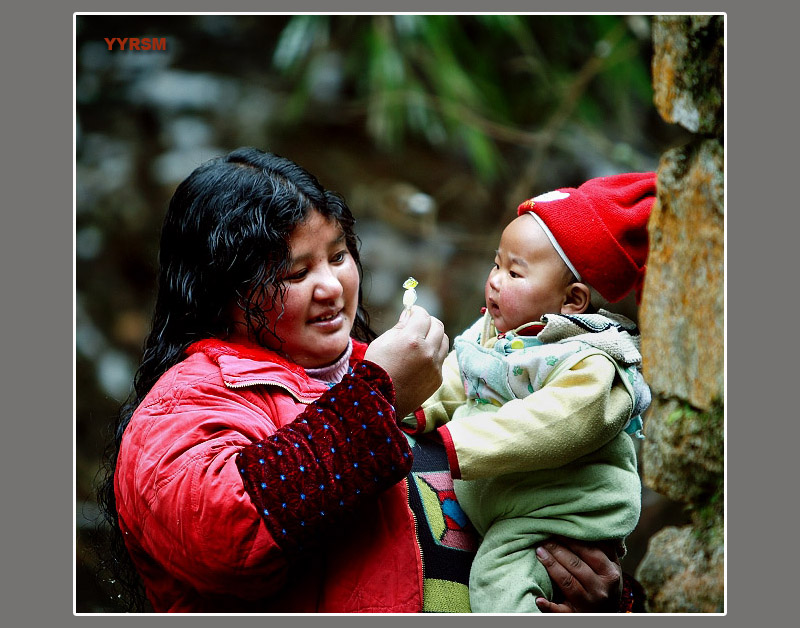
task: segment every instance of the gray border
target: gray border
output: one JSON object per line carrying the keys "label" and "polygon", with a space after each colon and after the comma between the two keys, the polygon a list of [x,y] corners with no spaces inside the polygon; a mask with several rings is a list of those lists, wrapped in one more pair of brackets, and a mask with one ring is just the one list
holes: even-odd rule
{"label": "gray border", "polygon": [[[15,585],[6,591],[5,621],[33,614],[63,623],[72,610],[72,559],[64,549],[73,547],[73,490],[64,469],[74,467],[66,442],[72,442],[71,422],[66,418],[65,400],[74,396],[67,373],[73,373],[71,311],[73,279],[70,274],[72,228],[67,200],[72,198],[71,71],[64,66],[72,57],[72,10],[201,11],[333,11],[328,2],[303,2],[239,3],[235,6],[198,0],[190,6],[164,2],[117,3],[85,2],[78,7],[49,8],[47,16],[35,3],[4,12],[3,36],[6,86],[4,114],[13,145],[5,147],[12,171],[7,180],[18,182],[7,205],[6,217],[14,221],[6,227],[3,252],[8,299],[6,307],[7,356],[13,356],[15,379],[5,406],[11,433],[6,432],[6,489],[6,562]],[[729,66],[736,70],[728,75],[735,94],[736,133],[731,135],[736,156],[728,170],[728,184],[736,209],[728,226],[729,269],[738,282],[747,281],[747,301],[735,299],[732,318],[743,326],[728,327],[743,355],[761,356],[756,338],[745,331],[743,318],[774,297],[775,286],[763,279],[781,276],[781,231],[769,217],[775,204],[771,190],[786,189],[793,178],[789,146],[765,145],[758,140],[782,137],[794,118],[778,115],[794,101],[793,94],[776,94],[797,72],[777,66],[793,58],[792,49],[779,50],[777,44],[794,40],[782,26],[794,24],[784,7],[780,12],[728,10]],[[753,386],[752,373],[759,370],[750,358],[751,369],[738,368],[728,379],[730,416],[729,421],[728,460],[738,460],[737,449],[750,461],[729,465],[729,493],[746,499],[735,509],[729,498],[728,521],[735,521],[735,530],[751,529],[750,542],[736,546],[735,569],[728,570],[728,616],[759,616],[789,599],[790,578],[775,577],[776,559],[767,563],[760,558],[786,555],[783,548],[764,547],[755,531],[770,533],[765,538],[787,540],[789,518],[776,516],[773,491],[757,490],[783,478],[775,443],[759,444],[757,418],[773,415],[769,434],[779,443],[787,426],[779,409],[762,405],[760,395],[738,393]],[[491,11],[514,12],[537,10],[595,11],[596,3],[528,2],[493,3]],[[452,2],[405,2],[397,11],[445,11]],[[338,2],[335,11],[375,11],[375,2]],[[616,2],[609,12],[648,11],[640,2]],[[687,10],[719,11],[718,3],[694,2]],[[459,2],[460,12],[486,10],[485,3]],[[757,176],[760,171],[783,175],[769,182]],[[743,123],[745,110],[755,117]],[[25,426],[25,433],[17,435],[15,428]],[[16,234],[35,234],[30,240]],[[265,618],[252,618],[262,626]],[[730,531],[727,546],[733,547]]]}

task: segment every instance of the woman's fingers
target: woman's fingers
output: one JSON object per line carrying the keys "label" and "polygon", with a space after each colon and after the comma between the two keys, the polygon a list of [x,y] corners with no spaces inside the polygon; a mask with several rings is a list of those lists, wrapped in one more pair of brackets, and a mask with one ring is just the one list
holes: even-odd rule
{"label": "woman's fingers", "polygon": [[[404,310],[398,323],[394,328],[411,347],[422,350],[423,354],[430,350],[437,367],[440,368],[449,347],[449,339],[445,333],[444,326],[440,320],[432,316],[425,310],[418,306],[414,306],[409,310]],[[442,346],[445,346],[444,356],[442,352]]]}
{"label": "woman's fingers", "polygon": [[[555,585],[559,587],[565,598],[565,607],[572,608],[574,612],[614,612],[618,609],[621,592],[621,569],[615,552],[610,544],[598,542],[591,543],[559,538],[549,540],[537,549],[537,555],[549,573]],[[569,612],[564,609],[553,612]]]}
{"label": "woman's fingers", "polygon": [[422,308],[414,306],[407,315],[402,315],[395,326],[374,340],[366,351],[365,358],[374,362],[386,370],[395,384],[396,400],[395,407],[399,416],[404,416],[413,411],[438,388],[441,382],[441,367],[446,354],[445,346],[449,343],[442,323]]}
{"label": "woman's fingers", "polygon": [[418,306],[414,306],[409,310],[403,310],[400,320],[394,329],[400,329],[406,334],[410,336],[415,336],[421,339],[425,339],[430,329],[432,317],[426,310]]}
{"label": "woman's fingers", "polygon": [[[440,360],[442,364],[449,352],[450,348],[450,344],[449,337],[443,333],[440,343],[439,352]],[[442,324],[442,330],[444,330],[444,326]]]}
{"label": "woman's fingers", "polygon": [[560,538],[555,541],[565,544],[581,563],[583,568],[575,574],[590,597],[594,601],[606,612],[614,612],[618,609],[623,589],[622,568],[614,544],[607,542],[586,542],[569,539]]}
{"label": "woman's fingers", "polygon": [[429,326],[427,331],[426,338],[437,350],[441,342],[442,338],[446,336],[443,323],[437,318],[430,316],[429,322]]}
{"label": "woman's fingers", "polygon": [[613,544],[609,543],[596,542],[590,543],[578,541],[570,539],[559,539],[555,542],[559,542],[567,547],[581,560],[590,568],[591,572],[609,580],[617,580],[621,579],[621,569],[620,562]]}
{"label": "woman's fingers", "polygon": [[557,604],[542,597],[539,597],[535,599],[536,606],[544,613],[572,613],[577,611],[567,604]]}
{"label": "woman's fingers", "polygon": [[537,556],[548,572],[552,581],[561,589],[567,599],[571,597],[570,593],[580,596],[586,596],[587,594],[580,579],[576,578],[576,574],[581,568],[583,564],[577,556],[565,547],[552,543],[547,543],[536,548]]}

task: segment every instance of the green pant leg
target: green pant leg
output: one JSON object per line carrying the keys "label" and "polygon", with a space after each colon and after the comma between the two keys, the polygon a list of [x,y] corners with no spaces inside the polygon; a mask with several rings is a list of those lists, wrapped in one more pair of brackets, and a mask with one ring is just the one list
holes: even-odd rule
{"label": "green pant leg", "polygon": [[499,520],[487,530],[473,563],[470,574],[470,603],[473,613],[535,613],[540,612],[535,603],[535,597],[552,598],[553,589],[548,573],[535,555],[535,545],[545,539],[547,535],[530,532],[531,519],[524,518]]}

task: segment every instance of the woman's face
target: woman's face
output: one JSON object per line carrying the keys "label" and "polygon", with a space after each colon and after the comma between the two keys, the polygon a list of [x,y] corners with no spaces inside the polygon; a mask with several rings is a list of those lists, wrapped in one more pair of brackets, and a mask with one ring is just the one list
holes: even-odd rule
{"label": "woman's face", "polygon": [[289,238],[290,256],[289,270],[283,279],[286,290],[281,315],[281,304],[267,314],[268,324],[284,342],[279,343],[273,336],[266,334],[268,348],[278,351],[303,368],[314,368],[331,364],[347,349],[358,306],[359,276],[356,264],[346,245],[345,234],[336,220],[326,218],[316,211],[311,211],[306,221],[297,226]]}

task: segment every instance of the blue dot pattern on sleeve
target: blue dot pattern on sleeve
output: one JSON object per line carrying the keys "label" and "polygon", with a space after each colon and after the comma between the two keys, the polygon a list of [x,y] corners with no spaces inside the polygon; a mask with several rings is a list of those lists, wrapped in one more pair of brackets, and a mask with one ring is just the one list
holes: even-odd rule
{"label": "blue dot pattern on sleeve", "polygon": [[290,553],[311,547],[331,523],[346,519],[361,503],[372,498],[404,478],[411,469],[412,457],[408,442],[396,424],[393,407],[394,393],[391,381],[383,370],[368,362],[359,362],[344,379],[312,404],[291,423],[278,430],[270,439],[246,446],[236,460],[247,492],[273,537],[285,552]]}

